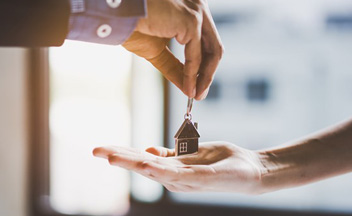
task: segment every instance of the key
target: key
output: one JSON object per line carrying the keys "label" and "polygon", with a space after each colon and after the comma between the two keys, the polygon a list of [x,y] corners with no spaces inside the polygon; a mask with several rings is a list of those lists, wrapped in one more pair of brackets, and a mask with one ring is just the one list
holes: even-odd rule
{"label": "key", "polygon": [[187,110],[185,116],[184,114],[184,119],[185,119],[183,123],[177,132],[174,137],[175,139],[175,152],[176,156],[190,154],[197,153],[198,151],[199,141],[200,135],[198,131],[198,124],[197,122],[193,123],[192,121],[192,117],[191,112],[193,104],[193,98],[188,98]]}

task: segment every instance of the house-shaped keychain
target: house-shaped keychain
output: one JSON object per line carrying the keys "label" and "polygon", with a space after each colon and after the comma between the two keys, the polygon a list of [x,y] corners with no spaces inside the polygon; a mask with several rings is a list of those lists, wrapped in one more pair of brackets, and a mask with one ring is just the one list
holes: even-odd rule
{"label": "house-shaped keychain", "polygon": [[198,144],[200,136],[198,132],[198,125],[196,122],[193,124],[190,118],[185,118],[185,120],[178,131],[177,132],[174,137],[175,139],[175,152],[176,156],[195,153],[198,152]]}

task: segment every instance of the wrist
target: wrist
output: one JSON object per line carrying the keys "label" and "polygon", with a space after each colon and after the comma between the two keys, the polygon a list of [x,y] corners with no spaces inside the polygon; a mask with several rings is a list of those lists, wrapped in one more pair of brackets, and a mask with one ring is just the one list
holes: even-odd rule
{"label": "wrist", "polygon": [[269,150],[258,151],[259,158],[261,167],[261,188],[264,193],[297,186],[308,183],[312,178],[312,166],[313,168],[316,160],[314,158],[314,152],[304,147],[317,141],[309,139],[307,140],[299,141],[293,145],[289,145],[284,147],[277,148]]}
{"label": "wrist", "polygon": [[265,193],[275,191],[284,188],[287,183],[291,182],[291,176],[295,169],[296,165],[293,163],[289,163],[285,158],[286,156],[274,151],[263,150],[257,152],[260,163],[259,165],[260,177],[260,182],[259,193]]}
{"label": "wrist", "polygon": [[259,178],[259,184],[257,190],[259,194],[265,193],[270,191],[269,188],[270,188],[268,184],[268,175],[273,173],[275,169],[273,169],[274,166],[272,162],[272,158],[271,154],[266,151],[257,151],[256,153],[258,158],[259,164],[258,162]]}
{"label": "wrist", "polygon": [[251,164],[253,165],[253,172],[254,174],[252,180],[247,182],[248,183],[245,194],[246,193],[256,195],[261,194],[272,191],[273,190],[270,184],[269,184],[271,180],[268,179],[272,177],[270,175],[276,172],[275,163],[273,163],[272,155],[269,152],[265,151],[250,151],[250,152],[246,157],[250,157]]}

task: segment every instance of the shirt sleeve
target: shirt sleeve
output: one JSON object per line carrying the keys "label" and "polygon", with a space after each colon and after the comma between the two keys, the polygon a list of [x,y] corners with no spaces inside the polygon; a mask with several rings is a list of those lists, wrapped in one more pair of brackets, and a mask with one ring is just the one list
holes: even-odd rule
{"label": "shirt sleeve", "polygon": [[84,41],[89,42],[105,44],[116,45],[123,43],[132,33],[136,26],[139,18],[146,16],[146,0],[70,0],[71,4],[71,13],[69,27],[69,32],[67,36],[67,39]]}

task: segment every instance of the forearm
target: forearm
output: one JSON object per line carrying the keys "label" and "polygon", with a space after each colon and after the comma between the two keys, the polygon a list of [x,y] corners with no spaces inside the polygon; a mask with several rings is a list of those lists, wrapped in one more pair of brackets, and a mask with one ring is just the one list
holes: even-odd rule
{"label": "forearm", "polygon": [[261,187],[263,192],[267,192],[290,187],[293,187],[321,180],[330,177],[343,174],[352,171],[352,120],[342,123],[321,132],[282,147],[261,151],[258,152],[263,166],[262,169]]}

